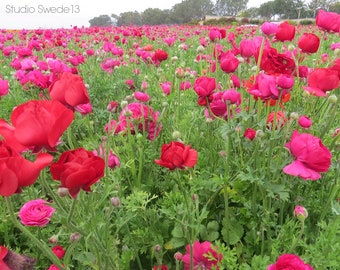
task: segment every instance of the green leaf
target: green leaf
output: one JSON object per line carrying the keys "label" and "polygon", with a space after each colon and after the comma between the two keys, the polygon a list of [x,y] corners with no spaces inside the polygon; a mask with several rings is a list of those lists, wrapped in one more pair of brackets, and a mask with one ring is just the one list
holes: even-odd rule
{"label": "green leaf", "polygon": [[242,237],[244,233],[244,230],[242,225],[235,219],[229,219],[229,221],[228,223],[226,218],[224,218],[223,221],[223,225],[222,232],[223,240],[227,242],[229,245],[233,245],[237,243]]}

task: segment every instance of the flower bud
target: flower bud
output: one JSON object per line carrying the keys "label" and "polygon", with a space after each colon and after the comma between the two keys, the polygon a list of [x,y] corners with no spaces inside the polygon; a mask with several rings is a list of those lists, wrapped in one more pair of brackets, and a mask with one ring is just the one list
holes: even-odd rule
{"label": "flower bud", "polygon": [[176,130],[172,133],[172,137],[175,139],[177,139],[181,137],[181,133],[178,131]]}
{"label": "flower bud", "polygon": [[64,197],[68,195],[69,194],[69,190],[68,188],[60,187],[59,187],[57,191],[58,196],[60,197]]}
{"label": "flower bud", "polygon": [[119,207],[121,204],[120,199],[117,197],[113,197],[112,196],[111,201],[112,206],[117,207]]}
{"label": "flower bud", "polygon": [[328,101],[333,104],[335,104],[336,103],[338,98],[337,97],[335,94],[333,94],[328,97]]}
{"label": "flower bud", "polygon": [[57,244],[59,239],[58,240],[58,236],[57,235],[53,235],[49,238],[49,242],[52,244]]}
{"label": "flower bud", "polygon": [[81,238],[81,234],[77,232],[71,234],[69,239],[71,243],[78,242],[79,242]]}
{"label": "flower bud", "polygon": [[308,217],[308,213],[306,209],[302,206],[299,205],[295,207],[294,211],[294,215],[298,220],[303,221]]}
{"label": "flower bud", "polygon": [[162,248],[159,244],[156,244],[154,247],[154,251],[157,253],[161,252]]}
{"label": "flower bud", "polygon": [[181,260],[183,256],[182,253],[178,252],[177,251],[174,255],[175,260],[179,261],[180,260]]}
{"label": "flower bud", "polygon": [[294,120],[298,120],[299,118],[299,114],[297,112],[293,112],[290,114],[290,118]]}

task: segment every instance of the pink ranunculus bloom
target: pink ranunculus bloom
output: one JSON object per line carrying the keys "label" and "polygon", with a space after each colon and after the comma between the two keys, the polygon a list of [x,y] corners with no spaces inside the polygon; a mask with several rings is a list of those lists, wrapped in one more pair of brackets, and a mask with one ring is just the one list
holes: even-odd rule
{"label": "pink ranunculus bloom", "polygon": [[278,29],[278,24],[276,23],[268,22],[264,22],[261,26],[261,30],[264,34],[268,36],[275,35]]}
{"label": "pink ranunculus bloom", "polygon": [[9,84],[7,80],[5,80],[1,79],[1,76],[0,78],[0,97],[3,96],[7,95],[9,91]]}
{"label": "pink ranunculus bloom", "polygon": [[238,106],[240,105],[242,100],[241,93],[238,92],[233,88],[230,89],[222,92],[223,93],[222,98],[225,101],[229,104],[236,104]]}
{"label": "pink ranunculus bloom", "polygon": [[134,95],[135,99],[141,102],[148,102],[150,100],[150,96],[149,95],[145,93],[140,91],[136,91],[135,93],[134,91]]}
{"label": "pink ranunculus bloom", "polygon": [[339,33],[340,29],[340,14],[339,14],[335,12],[328,12],[324,10],[320,9],[317,14],[316,19],[316,25],[320,28],[326,31],[335,32]]}
{"label": "pink ranunculus bloom", "polygon": [[281,88],[282,89],[292,89],[292,88],[294,84],[294,77],[290,75],[284,74],[280,74],[277,78],[277,86]]}
{"label": "pink ranunculus bloom", "polygon": [[35,199],[37,200],[32,200],[24,204],[20,210],[18,215],[22,224],[28,226],[34,226],[43,227],[45,226],[49,223],[52,216],[55,211],[55,209],[49,205],[48,206],[48,202],[42,199]]}
{"label": "pink ranunculus bloom", "polygon": [[253,56],[254,56],[255,53],[257,48],[256,47],[256,43],[252,40],[243,39],[240,43],[240,55],[245,58],[249,58]]}
{"label": "pink ranunculus bloom", "polygon": [[216,89],[216,79],[213,77],[202,76],[198,78],[197,78],[193,85],[194,90],[198,96],[198,104],[202,106],[206,106],[207,102],[212,100],[212,95]]}
{"label": "pink ranunculus bloom", "polygon": [[299,117],[298,122],[299,126],[305,129],[309,129],[311,127],[312,123],[311,119],[308,117],[304,115],[303,115]]}
{"label": "pink ranunculus bloom", "polygon": [[180,86],[180,90],[185,91],[183,90],[187,90],[191,88],[191,84],[190,81],[185,81],[181,82]]}
{"label": "pink ranunculus bloom", "polygon": [[312,266],[306,263],[298,256],[294,254],[282,254],[284,255],[280,255],[275,263],[268,266],[266,270],[282,270],[286,269],[293,270],[313,270]]}
{"label": "pink ranunculus bloom", "polygon": [[251,128],[247,128],[244,133],[243,136],[251,141],[255,139],[254,138],[256,137],[256,130],[255,130]]}
{"label": "pink ranunculus bloom", "polygon": [[[213,246],[210,242],[206,241],[201,243],[199,241],[195,241],[192,248],[193,248],[193,269],[213,269],[213,267],[215,267],[214,269],[219,270],[218,263],[222,260],[223,256],[222,254],[218,253],[217,248]],[[181,259],[184,265],[184,270],[189,270],[190,268],[190,252],[191,248],[189,244],[186,247],[186,252],[182,257]]]}
{"label": "pink ranunculus bloom", "polygon": [[92,105],[90,102],[88,103],[77,105],[78,106],[74,107],[75,111],[76,111],[83,115],[88,115],[86,114],[92,113],[93,109],[92,111]]}
{"label": "pink ranunculus bloom", "polygon": [[256,78],[255,84],[252,87],[249,91],[250,94],[257,98],[261,98],[262,100],[266,100],[271,98],[276,99],[278,99],[280,92],[277,88],[276,83],[276,76],[269,75],[262,73],[260,73]]}
{"label": "pink ranunculus bloom", "polygon": [[300,220],[304,220],[308,217],[308,213],[305,207],[298,205],[294,208],[294,216]]}
{"label": "pink ranunculus bloom", "polygon": [[283,170],[286,174],[289,174],[294,176],[298,176],[305,180],[318,180],[321,176],[320,172],[327,172],[331,164],[332,155],[330,151],[327,147],[323,145],[320,138],[314,136],[308,133],[299,133],[295,130],[292,135],[291,140],[284,146],[288,148],[295,159],[292,163],[284,167]]}
{"label": "pink ranunculus bloom", "polygon": [[231,51],[227,51],[220,56],[220,66],[223,71],[227,73],[233,73],[238,67],[240,62],[239,61],[236,57]]}
{"label": "pink ranunculus bloom", "polygon": [[165,95],[170,95],[171,91],[171,82],[167,81],[165,82],[160,84],[162,90]]}

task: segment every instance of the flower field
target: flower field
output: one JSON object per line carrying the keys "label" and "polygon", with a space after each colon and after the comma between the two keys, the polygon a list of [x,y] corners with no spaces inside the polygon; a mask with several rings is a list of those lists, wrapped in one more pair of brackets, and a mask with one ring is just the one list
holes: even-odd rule
{"label": "flower field", "polygon": [[102,270],[241,269],[293,269],[300,270],[321,269],[339,269],[338,256],[340,252],[340,104],[340,14],[319,10],[315,25],[296,25],[291,22],[274,23],[266,22],[261,25],[201,26],[160,26],[19,30],[0,30],[0,43],[0,269],[98,269]]}

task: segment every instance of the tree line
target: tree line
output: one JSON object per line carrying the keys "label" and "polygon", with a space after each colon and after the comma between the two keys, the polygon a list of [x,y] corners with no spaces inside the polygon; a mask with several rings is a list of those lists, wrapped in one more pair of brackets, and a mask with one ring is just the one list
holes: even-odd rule
{"label": "tree line", "polygon": [[309,1],[297,0],[272,0],[262,4],[257,8],[247,8],[248,0],[241,0],[237,1],[231,0],[218,0],[214,1],[208,0],[184,0],[180,3],[176,4],[170,9],[162,10],[158,8],[150,8],[146,9],[142,12],[134,11],[123,12],[118,15],[113,13],[110,15],[100,15],[89,20],[90,26],[111,26],[134,25],[140,25],[185,24],[201,20],[207,15],[239,17],[252,18],[260,18],[268,20],[275,19],[279,20],[286,19],[314,18],[319,9],[340,13],[340,1],[332,0],[313,0]]}

